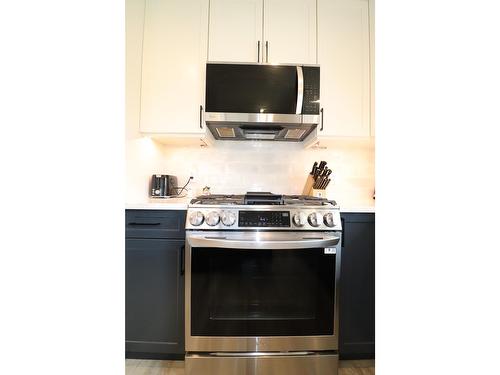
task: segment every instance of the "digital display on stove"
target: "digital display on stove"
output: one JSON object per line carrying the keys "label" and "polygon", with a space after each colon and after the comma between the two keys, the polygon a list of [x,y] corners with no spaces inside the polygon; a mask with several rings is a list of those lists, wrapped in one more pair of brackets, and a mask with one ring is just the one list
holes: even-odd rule
{"label": "digital display on stove", "polygon": [[239,211],[239,218],[238,223],[239,227],[290,227],[290,211]]}

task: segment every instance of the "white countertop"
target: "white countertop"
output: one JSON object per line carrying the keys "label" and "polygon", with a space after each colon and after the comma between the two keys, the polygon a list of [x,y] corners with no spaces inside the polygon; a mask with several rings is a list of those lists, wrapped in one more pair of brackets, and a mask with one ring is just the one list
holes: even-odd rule
{"label": "white countertop", "polygon": [[185,197],[183,198],[170,198],[166,199],[156,198],[150,198],[148,202],[138,203],[127,203],[125,207],[127,209],[147,209],[156,210],[160,209],[171,210],[186,210],[189,203],[192,198]]}
{"label": "white countertop", "polygon": [[[189,203],[192,198],[183,198],[157,199],[152,199],[148,202],[140,203],[136,203],[126,204],[125,209],[146,209],[157,210],[161,209],[170,210],[186,210]],[[350,213],[375,213],[375,206],[340,206],[340,211]]]}

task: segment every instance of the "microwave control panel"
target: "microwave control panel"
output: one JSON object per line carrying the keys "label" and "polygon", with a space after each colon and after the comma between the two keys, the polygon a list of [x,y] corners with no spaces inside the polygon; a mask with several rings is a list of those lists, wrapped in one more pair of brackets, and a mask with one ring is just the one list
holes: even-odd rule
{"label": "microwave control panel", "polygon": [[311,115],[318,115],[319,111],[320,87],[320,67],[311,67],[303,66],[304,86],[304,94],[303,99],[302,114]]}

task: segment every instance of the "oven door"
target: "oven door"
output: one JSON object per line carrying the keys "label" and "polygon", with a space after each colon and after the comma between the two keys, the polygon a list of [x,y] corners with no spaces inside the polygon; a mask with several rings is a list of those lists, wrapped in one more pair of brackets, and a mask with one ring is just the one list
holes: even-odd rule
{"label": "oven door", "polygon": [[340,232],[335,234],[285,232],[188,232],[186,239],[186,352],[248,352],[336,350],[338,346],[338,282],[340,274]]}

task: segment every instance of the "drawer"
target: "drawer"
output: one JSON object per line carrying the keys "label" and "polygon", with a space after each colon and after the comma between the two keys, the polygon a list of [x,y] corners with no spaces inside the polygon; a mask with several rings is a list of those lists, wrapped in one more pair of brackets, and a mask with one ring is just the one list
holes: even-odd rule
{"label": "drawer", "polygon": [[186,211],[182,210],[126,210],[126,226],[125,230],[126,238],[162,238],[185,239],[185,229]]}

